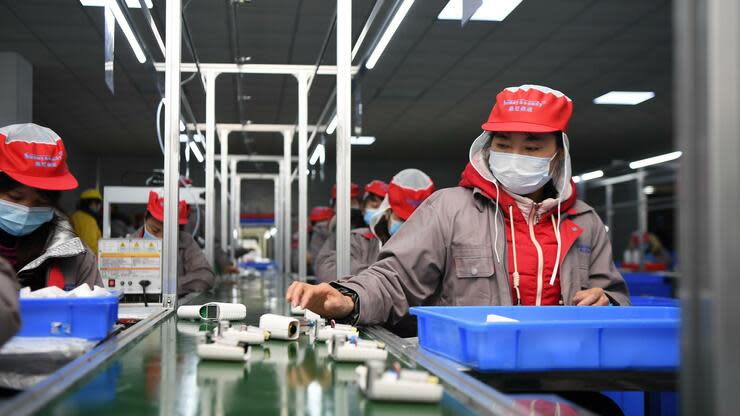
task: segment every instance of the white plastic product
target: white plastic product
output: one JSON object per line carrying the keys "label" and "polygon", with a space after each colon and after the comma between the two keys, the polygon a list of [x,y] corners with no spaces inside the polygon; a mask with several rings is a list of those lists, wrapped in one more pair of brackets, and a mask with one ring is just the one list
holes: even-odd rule
{"label": "white plastic product", "polygon": [[242,320],[246,318],[246,306],[242,304],[215,302],[212,302],[201,305],[185,305],[178,307],[177,312],[178,319],[191,319],[195,320],[199,319],[210,320]]}
{"label": "white plastic product", "polygon": [[319,321],[324,322],[324,319],[319,315],[307,309],[306,309],[304,314],[305,318],[309,320],[310,321]]}
{"label": "white plastic product", "polygon": [[316,321],[314,336],[316,340],[320,341],[324,341],[331,340],[336,335],[344,335],[348,337],[353,336],[358,334],[358,329],[350,325],[340,324],[334,324],[334,326],[327,326],[322,321]]}
{"label": "white plastic product", "polygon": [[249,360],[249,349],[246,350],[239,346],[233,346],[216,343],[210,344],[199,344],[197,347],[197,353],[200,358],[206,360],[234,361],[239,362],[244,362]]}
{"label": "white plastic product", "polygon": [[400,374],[392,371],[385,372],[385,363],[378,361],[373,361],[364,366],[357,366],[356,371],[358,385],[368,398],[372,400],[409,402],[436,403],[441,400],[444,390],[436,378],[426,374],[426,379],[422,379],[422,375],[417,371],[405,375],[409,370],[401,370]]}
{"label": "white plastic product", "polygon": [[331,356],[335,361],[354,362],[364,362],[372,360],[379,360],[386,361],[388,353],[384,348],[384,344],[373,341],[361,340],[357,340],[353,343],[347,342],[345,335],[335,335],[333,339],[328,341],[327,344]]}
{"label": "white plastic product", "polygon": [[301,306],[291,307],[291,314],[294,315],[304,315],[305,313],[305,311]]}
{"label": "white plastic product", "polygon": [[292,340],[298,339],[300,332],[300,325],[297,319],[274,314],[265,314],[260,317],[259,328],[265,331],[268,331],[271,339]]}
{"label": "white plastic product", "polygon": [[222,338],[231,339],[251,345],[256,345],[264,343],[269,336],[265,331],[256,327],[250,326],[244,329],[230,328],[224,331],[221,335]]}

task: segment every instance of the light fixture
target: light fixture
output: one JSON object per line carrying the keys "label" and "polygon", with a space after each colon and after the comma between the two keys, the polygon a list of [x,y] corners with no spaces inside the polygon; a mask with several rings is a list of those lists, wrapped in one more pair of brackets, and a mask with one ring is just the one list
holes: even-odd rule
{"label": "light fixture", "polygon": [[681,157],[682,153],[681,151],[677,151],[670,153],[661,155],[640,160],[629,163],[629,167],[632,169],[637,169],[666,162],[671,161],[677,159]]}
{"label": "light fixture", "polygon": [[636,105],[655,97],[655,93],[651,91],[612,91],[593,99],[594,104],[611,105]]}
{"label": "light fixture", "polygon": [[276,235],[278,230],[277,229],[276,227],[272,227],[269,231],[271,236],[275,236]]}
{"label": "light fixture", "polygon": [[180,134],[179,137],[180,143],[187,143],[189,142],[189,138],[187,134]]}
{"label": "light fixture", "polygon": [[595,179],[600,178],[604,176],[604,172],[602,170],[598,170],[579,175],[572,178],[574,183],[578,183],[583,181],[583,182]]}
{"label": "light fixture", "polygon": [[266,230],[263,236],[266,240],[271,238],[272,236],[272,235],[269,230]]}
{"label": "light fixture", "polygon": [[194,134],[193,135],[193,140],[196,142],[203,143],[205,139],[205,138],[202,134],[198,133]]}
{"label": "light fixture", "polygon": [[[122,11],[117,1],[113,0],[80,0],[80,3],[84,6],[98,7],[109,6],[116,20],[127,40],[140,64],[146,62],[146,57],[142,49]],[[127,0],[127,6],[130,8],[140,7],[138,0]],[[151,9],[151,0],[147,0],[147,6]]]}
{"label": "light fixture", "polygon": [[376,141],[376,137],[372,136],[351,136],[350,141],[352,146],[353,145],[371,145]]}
{"label": "light fixture", "polygon": [[[108,4],[110,0],[80,0],[81,5],[87,7],[104,7]],[[126,0],[126,4],[128,8],[141,8],[139,0]],[[145,5],[146,3],[147,8],[152,9],[153,5],[151,0],[145,0]]]}
{"label": "light fixture", "polygon": [[324,164],[325,158],[325,147],[323,143],[319,143],[314,150],[309,162],[311,165],[315,165],[317,161],[321,163],[322,164]]}
{"label": "light fixture", "polygon": [[414,0],[404,0],[403,2],[392,19],[378,43],[376,44],[365,65],[367,69],[373,69],[390,41],[410,9],[414,2]]}
{"label": "light fixture", "polygon": [[325,130],[326,134],[333,134],[335,131],[337,126],[337,122],[338,122],[336,114],[335,114],[329,123]]}
{"label": "light fixture", "polygon": [[189,147],[199,163],[202,163],[204,160],[203,155],[197,145],[196,142],[192,141],[189,143]]}
{"label": "light fixture", "polygon": [[644,194],[647,195],[653,195],[655,192],[655,187],[653,186],[645,186],[643,189]]}
{"label": "light fixture", "polygon": [[[503,21],[523,0],[483,0],[480,6],[470,19],[477,21]],[[463,0],[450,0],[437,17],[440,20],[462,20],[463,14]]]}
{"label": "light fixture", "polygon": [[181,119],[179,122],[179,126],[180,132],[184,132],[186,129],[186,127],[183,121]]}

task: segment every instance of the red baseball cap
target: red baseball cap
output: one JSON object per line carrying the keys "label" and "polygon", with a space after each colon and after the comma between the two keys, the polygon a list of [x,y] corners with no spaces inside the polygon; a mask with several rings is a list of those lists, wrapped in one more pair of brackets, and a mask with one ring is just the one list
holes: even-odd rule
{"label": "red baseball cap", "polygon": [[[360,189],[359,185],[355,183],[351,183],[351,199],[355,199],[360,197]],[[335,183],[332,189],[331,194],[331,199],[336,200],[337,191],[337,187]]]}
{"label": "red baseball cap", "polygon": [[390,205],[394,214],[406,221],[422,202],[432,194],[435,190],[435,186],[430,177],[423,172],[417,169],[405,169],[394,176],[389,186],[388,196]]}
{"label": "red baseball cap", "polygon": [[0,170],[21,184],[38,189],[49,190],[70,190],[78,187],[78,183],[74,176],[70,173],[66,162],[67,158],[67,153],[60,137],[51,129],[31,123],[10,125],[0,128]]}
{"label": "red baseball cap", "polygon": [[383,198],[387,195],[388,191],[388,184],[382,181],[378,180],[373,180],[365,186],[365,196],[370,194]]}
{"label": "red baseball cap", "polygon": [[536,85],[523,85],[518,87],[510,87],[505,89],[497,95],[496,102],[488,118],[487,122],[482,125],[483,130],[501,132],[525,132],[542,133],[560,131],[565,132],[572,113],[572,100],[561,92],[547,87]]}
{"label": "red baseball cap", "polygon": [[[147,209],[152,216],[159,221],[164,222],[164,197],[154,191],[150,191]],[[188,204],[184,200],[180,200],[178,206],[178,222],[181,226],[187,224],[190,211]]]}
{"label": "red baseball cap", "polygon": [[312,209],[309,215],[309,220],[313,222],[318,222],[331,220],[334,216],[334,211],[332,208],[325,206],[317,206]]}

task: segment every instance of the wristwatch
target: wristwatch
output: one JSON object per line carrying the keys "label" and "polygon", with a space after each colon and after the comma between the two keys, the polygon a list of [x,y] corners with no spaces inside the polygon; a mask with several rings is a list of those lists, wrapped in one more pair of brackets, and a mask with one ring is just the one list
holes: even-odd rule
{"label": "wristwatch", "polygon": [[352,299],[354,306],[352,311],[348,316],[335,320],[339,323],[344,324],[349,324],[354,326],[359,319],[360,302],[358,294],[354,291],[343,286],[335,282],[331,282],[330,285],[339,291],[342,295],[350,297]]}

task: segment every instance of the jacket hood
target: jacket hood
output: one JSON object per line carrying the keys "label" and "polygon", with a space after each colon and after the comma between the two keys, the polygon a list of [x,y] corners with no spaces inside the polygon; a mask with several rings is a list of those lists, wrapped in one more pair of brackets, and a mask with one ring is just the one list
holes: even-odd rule
{"label": "jacket hood", "polygon": [[37,268],[47,260],[53,258],[60,258],[73,257],[83,253],[87,250],[79,237],[75,234],[71,225],[61,213],[57,211],[55,214],[55,226],[49,238],[43,254],[34,260],[30,262],[19,271],[19,273]]}

